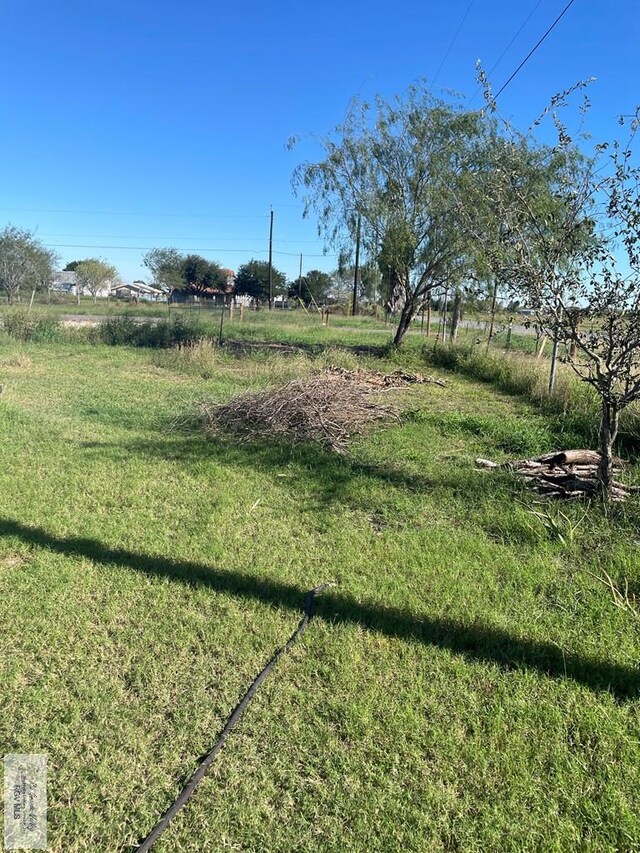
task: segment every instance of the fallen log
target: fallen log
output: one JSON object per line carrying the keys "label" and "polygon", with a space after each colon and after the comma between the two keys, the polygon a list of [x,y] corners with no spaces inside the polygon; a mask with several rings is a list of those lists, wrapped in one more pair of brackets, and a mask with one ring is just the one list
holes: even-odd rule
{"label": "fallen log", "polygon": [[[569,465],[592,465],[597,467],[600,462],[600,455],[598,452],[586,449],[575,449],[549,453],[539,456],[531,460],[525,460],[526,462],[531,461],[552,467],[557,467]],[[622,460],[614,456],[614,465],[622,465]]]}
{"label": "fallen log", "polygon": [[[476,467],[489,469],[500,468],[511,470],[523,478],[540,493],[555,497],[574,498],[594,496],[598,490],[598,472],[601,455],[595,451],[580,449],[545,454],[532,459],[518,460],[511,460],[501,464],[482,458],[476,459]],[[628,486],[615,479],[612,484],[611,495],[614,500],[622,500],[630,494],[640,492],[640,486]],[[615,457],[613,471],[617,474],[621,472],[623,464],[621,459]]]}

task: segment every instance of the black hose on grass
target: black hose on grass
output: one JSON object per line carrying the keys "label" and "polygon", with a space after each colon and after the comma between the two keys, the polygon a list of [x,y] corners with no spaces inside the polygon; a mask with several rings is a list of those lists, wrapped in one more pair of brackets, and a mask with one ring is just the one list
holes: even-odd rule
{"label": "black hose on grass", "polygon": [[190,799],[199,783],[203,779],[217,755],[224,745],[228,736],[241,718],[249,703],[267,676],[281,657],[286,654],[296,641],[306,630],[311,618],[316,597],[331,584],[324,583],[307,592],[303,606],[303,616],[298,626],[284,646],[278,649],[267,664],[254,680],[247,691],[230,716],[216,743],[187,782],[177,798],[137,849],[135,853],[147,853],[158,839],[178,812]]}

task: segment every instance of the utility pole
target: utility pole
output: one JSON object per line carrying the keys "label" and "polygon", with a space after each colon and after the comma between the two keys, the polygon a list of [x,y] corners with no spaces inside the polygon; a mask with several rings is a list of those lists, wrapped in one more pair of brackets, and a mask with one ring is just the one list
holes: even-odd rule
{"label": "utility pole", "polygon": [[273,306],[273,286],[272,263],[272,254],[273,232],[273,221],[274,217],[273,210],[271,207],[270,214],[270,222],[269,245],[269,258],[268,262],[269,284],[269,309],[271,310]]}
{"label": "utility pole", "polygon": [[357,312],[358,290],[359,270],[360,241],[361,237],[361,218],[359,214],[357,224],[356,247],[355,260],[354,279],[352,306],[352,316],[355,316]]}
{"label": "utility pole", "polygon": [[302,284],[301,280],[302,278],[303,256],[301,252],[300,257],[299,275],[298,284],[298,298],[299,302],[302,302],[301,297],[301,288]]}

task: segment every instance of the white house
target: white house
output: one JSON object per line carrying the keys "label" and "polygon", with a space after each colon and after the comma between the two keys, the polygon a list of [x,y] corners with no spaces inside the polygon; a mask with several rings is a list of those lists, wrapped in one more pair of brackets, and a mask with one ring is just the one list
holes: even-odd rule
{"label": "white house", "polygon": [[130,284],[122,283],[112,288],[111,292],[116,298],[127,299],[136,301],[140,300],[149,301],[167,301],[167,294],[159,288],[149,285],[141,281],[135,281]]}
{"label": "white house", "polygon": [[76,294],[77,275],[75,271],[62,270],[54,272],[52,277],[51,288],[52,291],[64,293]]}

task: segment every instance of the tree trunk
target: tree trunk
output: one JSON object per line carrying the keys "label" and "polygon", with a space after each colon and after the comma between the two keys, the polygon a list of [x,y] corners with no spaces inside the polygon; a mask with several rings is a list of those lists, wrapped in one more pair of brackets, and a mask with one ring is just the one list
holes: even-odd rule
{"label": "tree trunk", "polygon": [[497,306],[497,295],[498,287],[497,280],[494,280],[494,285],[492,295],[490,319],[490,324],[486,347],[487,354],[494,334],[495,318]]}
{"label": "tree trunk", "polygon": [[429,295],[427,299],[427,320],[426,333],[426,337],[430,337],[431,325],[431,296]]}
{"label": "tree trunk", "polygon": [[457,341],[458,328],[461,316],[461,302],[462,298],[460,293],[457,289],[455,292],[452,312],[450,334],[450,341],[453,342]]}
{"label": "tree trunk", "polygon": [[409,328],[415,312],[415,307],[413,301],[406,301],[401,311],[399,323],[393,340],[393,345],[398,348],[401,344],[405,334]]}
{"label": "tree trunk", "polygon": [[598,468],[598,486],[602,497],[606,502],[611,496],[614,477],[613,469],[614,463],[613,447],[617,436],[619,424],[619,410],[615,404],[602,400],[602,416],[599,431],[599,439],[600,461]]}
{"label": "tree trunk", "polygon": [[444,292],[444,300],[442,312],[442,339],[444,343],[446,340],[447,310],[448,296],[448,285]]}
{"label": "tree trunk", "polygon": [[557,369],[558,349],[558,332],[556,328],[554,335],[552,354],[549,377],[548,384],[548,393],[551,395],[554,389]]}

